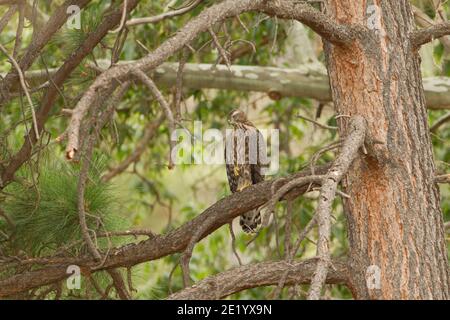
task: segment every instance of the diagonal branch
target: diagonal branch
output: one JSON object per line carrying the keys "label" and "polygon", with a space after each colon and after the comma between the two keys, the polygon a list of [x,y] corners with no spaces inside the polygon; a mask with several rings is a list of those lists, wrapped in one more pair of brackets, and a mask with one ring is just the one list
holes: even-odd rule
{"label": "diagonal branch", "polygon": [[15,4],[9,7],[8,11],[4,14],[0,20],[0,33],[1,33],[8,23],[12,16],[13,16],[17,9],[17,5]]}
{"label": "diagonal branch", "polygon": [[[273,180],[265,181],[247,188],[241,192],[235,193],[218,201],[195,218],[187,222],[175,230],[163,235],[157,235],[148,240],[111,250],[103,264],[99,266],[98,262],[89,255],[75,258],[69,257],[56,257],[51,259],[52,264],[46,265],[39,269],[15,275],[0,281],[0,297],[8,296],[62,280],[67,277],[66,270],[67,266],[73,264],[77,265],[92,273],[97,271],[120,267],[129,267],[144,262],[158,259],[165,256],[184,251],[197,231],[204,223],[208,217],[212,217],[209,225],[199,237],[200,240],[240,215],[264,204],[272,198],[272,187],[274,183],[280,187],[294,179],[312,174],[310,170],[305,170],[287,177]],[[300,195],[308,190],[308,185],[293,188],[285,197],[294,197]],[[328,171],[329,165],[315,168],[316,174],[323,174]]]}

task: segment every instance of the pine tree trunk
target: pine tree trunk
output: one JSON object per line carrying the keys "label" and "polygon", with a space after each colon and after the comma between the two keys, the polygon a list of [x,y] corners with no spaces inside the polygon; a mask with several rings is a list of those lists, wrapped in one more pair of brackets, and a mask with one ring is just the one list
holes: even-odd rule
{"label": "pine tree trunk", "polygon": [[[375,7],[367,7],[366,0],[329,0],[327,10],[339,23],[351,23],[374,27],[374,19],[379,31],[373,30],[372,36],[356,41],[348,48],[339,48],[326,43],[326,55],[334,103],[338,115],[362,115],[367,119],[370,137],[384,143],[375,145],[372,153],[357,160],[343,181],[344,190],[352,197],[344,203],[348,222],[350,277],[350,287],[356,299],[449,299],[449,277],[446,244],[438,187],[434,181],[435,170],[420,70],[420,58],[417,51],[410,44],[410,34],[415,28],[409,0],[396,0],[374,1],[379,7],[380,19],[376,19]],[[347,117],[340,117],[338,122],[341,133],[345,132]],[[376,277],[379,270],[379,286],[372,276]]]}

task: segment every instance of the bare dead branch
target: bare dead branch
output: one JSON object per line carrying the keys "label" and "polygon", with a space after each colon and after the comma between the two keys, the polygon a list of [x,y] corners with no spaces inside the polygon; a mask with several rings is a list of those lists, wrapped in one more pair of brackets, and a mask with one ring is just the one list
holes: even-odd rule
{"label": "bare dead branch", "polygon": [[133,229],[135,230],[117,231],[109,231],[106,233],[101,233],[97,234],[97,237],[105,237],[124,236],[135,236],[133,237],[142,236],[146,236],[150,238],[156,236],[156,234],[149,230],[141,229]]}
{"label": "bare dead branch", "polygon": [[[332,100],[329,84],[329,80],[326,74],[321,74],[308,70],[308,65],[301,66],[301,68],[295,69],[272,67],[232,65],[230,70],[224,65],[186,63],[183,67],[183,89],[211,89],[235,90],[249,92],[260,92],[269,93],[273,91],[278,93],[283,97],[294,97],[311,98],[326,103]],[[450,109],[450,78],[436,77],[424,77],[423,82],[428,110]],[[178,63],[167,62],[158,66],[156,70],[146,72],[160,88],[170,88],[177,85],[177,74],[180,67]],[[25,78],[29,81],[44,87],[48,78],[45,70],[25,71]],[[110,67],[110,61],[100,59],[96,61],[102,73]],[[117,65],[129,64],[137,61],[119,61]],[[54,75],[57,69],[49,69],[49,74]],[[17,91],[17,87],[12,87],[11,92]],[[256,75],[258,79],[251,79]],[[249,51],[253,49],[248,45]],[[232,52],[231,61],[234,56]]]}
{"label": "bare dead branch", "polygon": [[[285,261],[269,262],[264,262],[242,266],[223,272],[200,281],[191,287],[187,288],[175,293],[168,297],[169,300],[183,300],[187,299],[204,300],[219,299],[244,290],[256,287],[276,285],[288,270],[288,276],[285,283],[289,285],[310,283],[312,277],[317,264],[316,258],[294,263],[289,263]],[[347,270],[345,262],[333,261],[334,268],[327,276],[326,282],[332,284],[345,284],[347,281]]]}
{"label": "bare dead branch", "polygon": [[335,197],[337,186],[350,167],[352,163],[357,156],[360,148],[364,143],[366,132],[366,120],[360,116],[355,116],[350,119],[348,132],[339,155],[334,162],[323,181],[318,206],[316,212],[319,231],[319,237],[317,245],[317,256],[319,259],[311,284],[310,290],[308,296],[308,300],[316,300],[320,299],[322,287],[325,282],[331,261],[329,250],[329,245],[331,230],[330,216],[331,214],[332,203]]}

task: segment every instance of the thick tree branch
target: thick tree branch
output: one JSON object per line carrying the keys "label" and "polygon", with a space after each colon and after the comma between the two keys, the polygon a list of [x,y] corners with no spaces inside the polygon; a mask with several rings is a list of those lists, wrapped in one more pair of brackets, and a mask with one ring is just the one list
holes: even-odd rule
{"label": "thick tree branch", "polygon": [[442,37],[450,34],[450,22],[441,22],[443,23],[436,24],[430,27],[416,31],[411,34],[411,41],[412,47],[416,49],[425,44],[435,39],[438,39]]}
{"label": "thick tree branch", "polygon": [[[435,25],[435,21],[432,19],[425,13],[415,6],[412,6],[413,11],[416,23],[421,27],[423,28],[427,28]],[[439,39],[445,48],[446,52],[450,52],[450,39],[447,37],[443,37]]]}
{"label": "thick tree branch", "polygon": [[[308,260],[291,263],[284,261],[268,262],[264,262],[238,267],[209,277],[200,281],[193,286],[175,293],[168,297],[169,300],[208,300],[224,298],[230,295],[247,289],[264,286],[275,285],[280,281],[284,274],[288,274],[285,281],[285,285],[306,284],[310,283],[312,277],[317,264],[317,259],[313,258]],[[347,269],[345,263],[338,261],[332,261],[335,268],[328,273],[326,282],[332,284],[345,284],[347,277]]]}
{"label": "thick tree branch", "polygon": [[[53,283],[67,277],[66,270],[67,266],[73,264],[80,266],[82,270],[90,273],[102,270],[120,267],[129,267],[147,261],[158,259],[165,256],[184,251],[197,230],[202,226],[208,217],[212,217],[212,222],[206,230],[201,234],[199,239],[202,239],[222,226],[228,223],[234,218],[264,204],[272,198],[272,187],[274,183],[280,187],[294,179],[312,174],[309,169],[287,177],[263,182],[249,187],[241,192],[235,193],[218,201],[199,215],[168,234],[154,236],[150,239],[134,244],[130,244],[120,248],[112,250],[101,267],[96,260],[89,256],[79,258],[63,257],[49,259],[53,263],[39,269],[15,275],[0,281],[0,297],[10,296],[33,288]],[[303,185],[291,190],[285,197],[294,197],[300,195],[308,190],[309,185]],[[328,171],[329,165],[315,168],[315,174],[323,174]]]}
{"label": "thick tree branch", "polygon": [[[307,65],[294,69],[270,67],[233,65],[229,69],[223,65],[185,63],[183,68],[182,87],[188,89],[216,89],[260,92],[264,92],[270,95],[274,92],[277,96],[286,97],[294,97],[311,98],[325,103],[331,101],[331,96],[328,75],[309,70]],[[436,110],[441,109],[450,109],[450,78],[446,77],[423,78],[423,82],[428,109]],[[167,62],[160,65],[154,70],[147,73],[160,88],[171,88],[175,86],[179,67],[178,63]],[[46,70],[25,71],[27,82],[34,87],[48,86]],[[109,69],[110,60],[98,60],[96,68],[100,67],[103,70]],[[57,69],[48,69],[49,74],[53,76]],[[12,91],[17,92],[18,86],[11,87]],[[118,64],[133,63],[136,61],[126,61]]]}
{"label": "thick tree branch", "polygon": [[284,19],[294,19],[305,24],[318,34],[324,39],[338,45],[346,45],[360,37],[364,36],[365,29],[357,25],[345,25],[339,24],[331,19],[330,17],[317,10],[305,1],[263,1],[259,10],[264,12],[269,15]]}
{"label": "thick tree branch", "polygon": [[440,175],[435,177],[436,184],[437,183],[442,184],[446,184],[450,183],[450,174],[443,174],[445,175]]}

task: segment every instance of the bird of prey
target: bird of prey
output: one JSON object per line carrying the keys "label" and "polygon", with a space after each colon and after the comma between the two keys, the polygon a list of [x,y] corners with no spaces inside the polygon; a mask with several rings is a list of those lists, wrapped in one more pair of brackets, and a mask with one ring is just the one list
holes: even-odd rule
{"label": "bird of prey", "polygon": [[[265,159],[265,146],[263,138],[261,134],[258,130],[247,118],[246,114],[242,110],[235,109],[230,112],[228,122],[232,126],[232,130],[228,130],[225,145],[225,158],[227,175],[230,189],[232,193],[239,192],[252,185],[260,182],[264,180],[262,172],[262,160]],[[261,222],[261,216],[258,209],[254,209],[240,216],[240,227],[247,233],[252,233],[256,231]]]}

